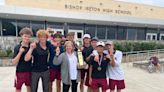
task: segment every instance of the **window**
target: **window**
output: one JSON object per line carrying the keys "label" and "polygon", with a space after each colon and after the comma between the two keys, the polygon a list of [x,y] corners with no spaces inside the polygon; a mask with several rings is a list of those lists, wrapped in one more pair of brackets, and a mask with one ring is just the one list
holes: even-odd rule
{"label": "window", "polygon": [[95,25],[86,25],[85,28],[85,34],[90,34],[92,36],[90,37],[95,37],[96,27]]}
{"label": "window", "polygon": [[40,21],[32,21],[31,24],[32,29],[34,36],[36,36],[36,32],[40,29],[44,29],[44,22],[40,22],[42,21],[38,22]]}
{"label": "window", "polygon": [[157,40],[157,36],[158,30],[156,29],[148,28],[147,30],[146,37],[147,35],[146,39],[147,38],[146,40]]}
{"label": "window", "polygon": [[2,23],[0,18],[0,37],[2,34],[1,35],[2,32]]}
{"label": "window", "polygon": [[137,40],[146,40],[146,35],[145,28],[137,28]]}
{"label": "window", "polygon": [[76,24],[70,23],[69,25],[69,29],[70,29],[83,30],[84,30],[84,25],[82,24]]}
{"label": "window", "polygon": [[157,40],[157,33],[146,33],[146,40]]}
{"label": "window", "polygon": [[82,38],[82,33],[81,32],[77,32],[77,38]]}
{"label": "window", "polygon": [[160,40],[164,40],[164,29],[160,29]]}
{"label": "window", "polygon": [[100,39],[106,39],[106,26],[97,26],[97,37]]}
{"label": "window", "polygon": [[6,19],[2,19],[2,30],[3,36],[16,36],[16,21],[14,20]]}
{"label": "window", "polygon": [[107,27],[107,39],[116,39],[117,29],[117,27],[111,26],[109,27]]}
{"label": "window", "polygon": [[126,28],[124,27],[118,27],[117,35],[117,39],[120,40],[126,40]]}
{"label": "window", "polygon": [[136,40],[137,34],[137,29],[135,28],[128,28],[127,30],[128,34],[127,39],[130,40]]}
{"label": "window", "polygon": [[19,33],[21,29],[26,27],[30,28],[30,21],[22,20],[18,20],[17,23],[18,36],[20,36]]}
{"label": "window", "polygon": [[64,23],[51,22],[48,22],[47,24],[47,28],[62,29],[63,29]]}

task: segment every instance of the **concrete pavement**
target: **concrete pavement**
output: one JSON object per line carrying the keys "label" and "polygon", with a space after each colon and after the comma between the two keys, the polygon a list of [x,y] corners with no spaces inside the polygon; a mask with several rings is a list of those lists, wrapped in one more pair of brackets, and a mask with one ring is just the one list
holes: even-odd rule
{"label": "concrete pavement", "polygon": [[[137,68],[132,67],[132,64],[130,63],[125,63],[124,62],[123,67],[125,74],[126,89],[121,92],[164,92],[164,73],[153,73],[151,74],[144,70]],[[14,92],[14,90],[15,90],[13,86],[14,86],[15,71],[15,67],[0,67],[0,92]],[[41,80],[40,82],[38,92],[42,92]],[[23,85],[22,91],[23,90],[22,92],[26,92],[26,89]],[[52,92],[56,92],[55,89],[55,84],[54,87],[54,91]],[[83,92],[87,92],[85,86],[85,91]],[[80,92],[79,90],[78,88],[78,92]]]}

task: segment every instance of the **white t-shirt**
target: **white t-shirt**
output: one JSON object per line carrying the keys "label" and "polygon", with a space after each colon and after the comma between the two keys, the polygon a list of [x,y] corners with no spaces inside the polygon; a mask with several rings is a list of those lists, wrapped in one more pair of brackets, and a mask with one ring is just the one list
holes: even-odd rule
{"label": "white t-shirt", "polygon": [[73,53],[71,54],[73,55],[69,55],[67,54],[69,61],[69,67],[70,79],[72,80],[76,80],[77,78],[77,73],[78,73],[77,69],[77,65],[78,63],[76,55]]}
{"label": "white t-shirt", "polygon": [[[124,73],[121,65],[122,59],[122,52],[117,50],[116,51],[114,55],[115,59],[115,66],[113,67],[110,65],[108,65],[107,73],[106,73],[108,78],[115,80],[124,80]],[[104,52],[107,53],[107,51]]]}

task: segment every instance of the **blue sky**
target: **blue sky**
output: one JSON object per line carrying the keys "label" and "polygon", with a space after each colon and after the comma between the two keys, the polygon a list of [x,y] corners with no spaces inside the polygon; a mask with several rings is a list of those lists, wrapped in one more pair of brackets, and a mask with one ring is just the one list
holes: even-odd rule
{"label": "blue sky", "polygon": [[164,0],[115,0],[118,1],[122,1],[129,2],[142,4],[146,4],[156,6],[164,7]]}

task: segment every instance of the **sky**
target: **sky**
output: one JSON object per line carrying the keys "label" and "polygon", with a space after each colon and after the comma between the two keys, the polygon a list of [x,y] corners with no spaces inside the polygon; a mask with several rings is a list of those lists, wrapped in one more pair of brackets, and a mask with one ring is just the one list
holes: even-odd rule
{"label": "sky", "polygon": [[135,3],[144,4],[156,6],[164,7],[164,0],[115,0],[118,1],[122,1]]}

